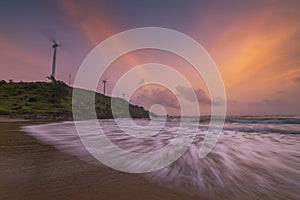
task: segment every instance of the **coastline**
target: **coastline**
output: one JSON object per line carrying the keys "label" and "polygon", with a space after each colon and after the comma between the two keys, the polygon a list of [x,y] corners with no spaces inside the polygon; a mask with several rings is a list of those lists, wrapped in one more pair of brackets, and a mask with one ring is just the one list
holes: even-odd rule
{"label": "coastline", "polygon": [[16,122],[29,121],[33,121],[45,123],[50,122],[68,121],[72,121],[73,119],[72,117],[54,113],[56,114],[27,114],[9,115],[0,115],[0,122]]}
{"label": "coastline", "polygon": [[31,120],[27,119],[20,117],[16,117],[8,116],[0,115],[0,122],[20,122],[29,121]]}
{"label": "coastline", "polygon": [[57,199],[61,200],[68,199],[78,200],[87,199],[133,199],[137,197],[141,199],[172,199],[176,200],[183,199],[190,200],[199,198],[176,192],[149,182],[140,176],[135,174],[129,174],[116,171],[106,167],[102,167],[93,165],[80,160],[76,157],[69,155],[57,150],[53,147],[40,142],[25,133],[20,131],[20,126],[46,123],[42,121],[30,121],[20,118],[6,118],[0,117],[0,175],[0,196],[7,200],[22,199],[29,199],[33,200],[38,199]]}

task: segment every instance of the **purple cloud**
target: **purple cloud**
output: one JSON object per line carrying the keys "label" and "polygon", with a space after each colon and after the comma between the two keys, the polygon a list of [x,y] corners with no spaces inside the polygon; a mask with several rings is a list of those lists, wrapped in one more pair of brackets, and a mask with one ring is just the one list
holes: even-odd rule
{"label": "purple cloud", "polygon": [[300,77],[297,77],[293,80],[296,82],[300,82]]}
{"label": "purple cloud", "polygon": [[[180,86],[180,85],[176,87],[176,89],[179,93],[180,96],[185,99],[191,102],[195,102],[195,99],[193,97],[193,88],[186,87],[184,86]],[[204,104],[209,105],[211,104],[211,100],[210,99],[202,89],[198,88],[199,89],[194,89],[194,92],[198,100],[198,102]]]}
{"label": "purple cloud", "polygon": [[138,94],[133,96],[132,100],[133,102],[144,106],[147,108],[154,104],[159,104],[163,106],[171,108],[178,109],[180,108],[180,106],[175,95],[171,91],[167,89],[157,88],[152,88],[150,89],[142,89],[142,91],[138,92]]}

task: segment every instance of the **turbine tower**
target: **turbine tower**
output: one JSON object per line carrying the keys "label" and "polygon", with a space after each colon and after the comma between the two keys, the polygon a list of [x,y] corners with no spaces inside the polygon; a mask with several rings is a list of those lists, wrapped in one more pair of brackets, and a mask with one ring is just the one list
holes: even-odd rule
{"label": "turbine tower", "polygon": [[105,79],[102,81],[104,85],[103,86],[103,93],[105,96],[106,90],[106,84],[107,80]]}
{"label": "turbine tower", "polygon": [[52,73],[50,77],[52,81],[55,81],[56,80],[55,77],[56,60],[56,57],[57,47],[59,47],[59,44],[55,41],[53,41],[53,43],[52,47],[54,50],[53,58],[52,67]]}

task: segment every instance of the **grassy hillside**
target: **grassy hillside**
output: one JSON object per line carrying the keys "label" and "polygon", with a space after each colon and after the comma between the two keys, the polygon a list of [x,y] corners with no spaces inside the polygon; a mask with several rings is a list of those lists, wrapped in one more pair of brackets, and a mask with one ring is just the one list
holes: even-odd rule
{"label": "grassy hillside", "polygon": [[[36,119],[66,120],[72,120],[72,90],[74,89],[59,81],[53,83],[39,82],[19,82],[17,83],[13,82],[7,83],[4,81],[0,81],[0,115],[19,116],[27,118]],[[111,97],[96,93],[95,100],[95,108],[98,118],[112,118],[111,103]],[[144,108],[139,106],[129,105],[129,111],[132,118],[149,118],[149,113]],[[118,117],[124,117],[127,110],[128,102],[119,98],[112,98],[116,103],[114,110]]]}

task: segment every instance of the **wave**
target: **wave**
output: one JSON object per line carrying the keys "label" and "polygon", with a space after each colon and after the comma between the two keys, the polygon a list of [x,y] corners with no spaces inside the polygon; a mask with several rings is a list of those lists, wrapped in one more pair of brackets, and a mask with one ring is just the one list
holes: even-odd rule
{"label": "wave", "polygon": [[260,118],[252,118],[254,117],[249,118],[245,117],[246,118],[230,118],[226,119],[226,122],[233,123],[239,123],[256,124],[300,124],[300,119],[298,118],[288,118],[278,117],[274,117],[264,118],[266,117]]}
{"label": "wave", "polygon": [[[150,181],[175,190],[180,190],[207,199],[262,199],[285,199],[296,200],[300,195],[300,178],[298,175],[300,167],[300,135],[294,134],[274,134],[266,131],[266,127],[262,130],[256,127],[246,127],[250,124],[239,124],[240,127],[234,127],[233,124],[226,123],[222,134],[212,152],[202,159],[199,159],[198,154],[204,138],[208,126],[191,122],[189,126],[187,122],[184,127],[187,134],[191,131],[191,127],[196,125],[199,126],[200,131],[186,152],[176,161],[162,169],[142,175]],[[83,160],[102,166],[101,164],[91,157],[80,141],[73,122],[51,124],[23,127],[23,130],[32,136],[65,152],[74,155]],[[113,120],[99,120],[99,123],[107,136],[121,148],[134,152],[148,152],[163,147],[173,138],[179,124],[168,120],[162,132],[162,133],[146,139],[132,137],[119,131]],[[142,130],[134,129],[128,126],[128,129],[132,132],[139,133],[158,127],[146,127]],[[99,132],[95,129],[87,125],[86,128],[91,137]],[[121,158],[119,158],[118,162],[125,163],[129,163]],[[111,157],[111,153],[107,148],[107,156]],[[122,125],[126,126],[126,120],[122,120]],[[286,125],[286,130],[292,125]],[[146,160],[142,165],[147,165]],[[271,125],[279,127],[283,125]],[[276,133],[280,130],[272,130]],[[148,124],[147,120],[144,124]],[[261,124],[259,126],[267,126]],[[265,131],[265,134],[260,134]]]}
{"label": "wave", "polygon": [[[225,125],[222,130],[225,131],[241,132],[248,133],[260,133],[265,134],[269,133],[286,134],[300,134],[300,130],[298,129],[299,130],[286,129],[282,128],[258,127],[233,127],[227,126]],[[209,126],[207,125],[198,125],[199,129],[205,129],[207,130]]]}
{"label": "wave", "polygon": [[[252,124],[300,124],[300,116],[228,116],[225,118],[225,122],[229,123],[233,123]],[[183,118],[178,117],[174,117],[169,119],[169,120],[179,122],[177,121],[190,122],[201,122],[203,123],[211,121],[211,116],[202,116],[198,117],[181,117]],[[218,117],[215,117],[215,120],[218,120]]]}

